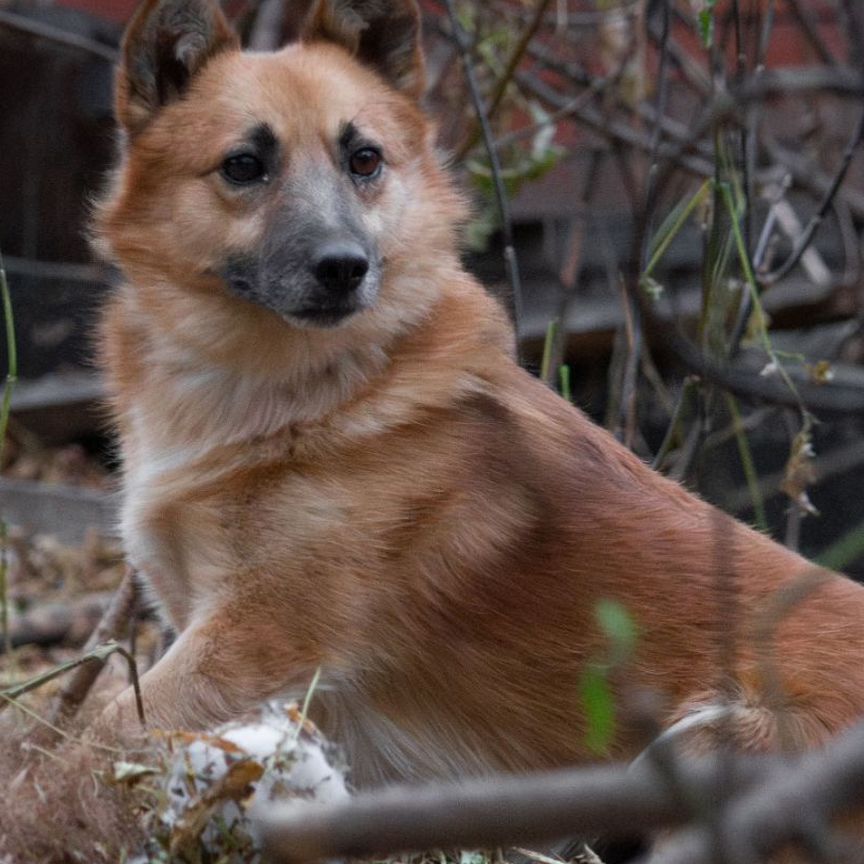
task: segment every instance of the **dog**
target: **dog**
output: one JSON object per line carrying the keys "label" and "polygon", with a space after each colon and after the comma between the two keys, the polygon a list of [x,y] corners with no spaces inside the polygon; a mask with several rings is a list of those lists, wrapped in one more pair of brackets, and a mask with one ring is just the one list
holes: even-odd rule
{"label": "dog", "polygon": [[[816,747],[864,714],[864,589],[841,575],[823,571],[651,470],[616,440],[516,364],[509,317],[459,263],[459,230],[468,210],[435,151],[433,126],[419,105],[424,81],[419,12],[413,0],[315,0],[296,41],[276,53],[246,53],[214,1],[146,0],[126,30],[116,87],[123,156],[94,214],[96,243],[124,275],[101,320],[101,354],[123,461],[122,534],[127,554],[179,636],[141,683],[149,724],[165,728],[201,728],[229,719],[270,697],[303,692],[320,669],[313,705],[318,721],[346,747],[357,784],[550,768],[597,759],[583,695],[586,670],[610,655],[609,637],[596,617],[601,602],[622,606],[636,630],[629,658],[606,671],[606,683],[620,706],[631,694],[654,693],[663,727],[684,730],[691,749],[711,746],[719,722],[743,751]],[[640,751],[643,732],[622,710],[601,755],[628,759]],[[137,725],[132,692],[125,692],[105,710],[104,721],[119,733]]]}

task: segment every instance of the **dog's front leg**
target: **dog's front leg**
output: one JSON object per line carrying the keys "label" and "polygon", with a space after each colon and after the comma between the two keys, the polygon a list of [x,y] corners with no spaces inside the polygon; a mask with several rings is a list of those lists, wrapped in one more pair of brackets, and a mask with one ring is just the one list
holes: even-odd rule
{"label": "dog's front leg", "polygon": [[[194,730],[207,728],[235,717],[268,698],[302,685],[311,679],[318,662],[307,652],[305,658],[286,641],[284,627],[275,634],[265,623],[243,624],[227,613],[211,615],[206,621],[185,629],[162,659],[142,677],[140,683],[147,727],[170,730],[181,729]],[[133,688],[129,687],[105,708],[100,719],[98,734],[123,739],[132,737],[140,728]],[[267,638],[278,634],[282,639]]]}

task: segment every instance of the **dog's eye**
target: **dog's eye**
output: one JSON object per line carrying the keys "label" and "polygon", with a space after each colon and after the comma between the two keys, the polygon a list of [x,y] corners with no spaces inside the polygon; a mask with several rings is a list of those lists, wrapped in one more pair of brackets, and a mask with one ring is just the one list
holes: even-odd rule
{"label": "dog's eye", "polygon": [[226,158],[222,164],[221,173],[229,182],[240,185],[250,184],[266,178],[266,169],[258,157],[249,153],[241,153]]}
{"label": "dog's eye", "polygon": [[379,171],[382,161],[382,155],[377,149],[370,147],[363,147],[354,152],[351,156],[349,162],[350,171],[355,175],[359,177],[368,178],[373,176]]}

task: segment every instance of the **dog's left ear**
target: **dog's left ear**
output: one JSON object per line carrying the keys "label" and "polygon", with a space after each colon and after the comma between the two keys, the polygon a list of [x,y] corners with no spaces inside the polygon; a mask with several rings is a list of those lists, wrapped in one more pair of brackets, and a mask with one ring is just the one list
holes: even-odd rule
{"label": "dog's left ear", "polygon": [[418,99],[422,96],[425,85],[425,75],[420,33],[420,12],[415,0],[315,0],[300,31],[301,42],[330,41],[342,45],[360,61],[376,70],[394,87]]}

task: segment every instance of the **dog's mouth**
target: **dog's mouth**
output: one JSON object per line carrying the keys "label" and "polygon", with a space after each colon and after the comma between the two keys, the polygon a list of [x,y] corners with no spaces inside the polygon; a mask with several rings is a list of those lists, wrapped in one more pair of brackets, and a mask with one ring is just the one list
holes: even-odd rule
{"label": "dog's mouth", "polygon": [[262,280],[257,272],[250,272],[250,267],[229,266],[221,274],[227,291],[235,297],[268,309],[288,323],[306,327],[334,328],[370,307],[374,302],[378,288],[377,267],[369,273],[356,290],[340,293],[326,291],[316,284],[309,282],[293,286],[290,282],[278,280],[271,281]]}
{"label": "dog's mouth", "polygon": [[309,325],[328,328],[337,326],[347,319],[365,308],[362,304],[345,302],[337,304],[322,304],[305,306],[282,315],[289,320],[296,320],[304,324]]}
{"label": "dog's mouth", "polygon": [[257,262],[249,259],[238,258],[229,261],[220,274],[229,293],[238,298],[268,309],[286,322],[303,327],[334,328],[370,307],[377,296],[380,266],[376,261],[359,284],[346,291],[328,290],[312,278],[263,278]]}

